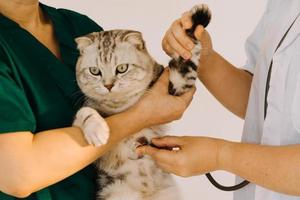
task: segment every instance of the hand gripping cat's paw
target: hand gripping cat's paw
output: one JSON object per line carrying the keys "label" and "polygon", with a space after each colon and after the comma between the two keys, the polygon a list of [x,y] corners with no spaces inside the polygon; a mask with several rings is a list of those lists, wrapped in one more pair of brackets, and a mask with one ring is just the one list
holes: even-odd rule
{"label": "hand gripping cat's paw", "polygon": [[73,123],[73,126],[77,126],[77,127],[81,128],[88,143],[96,146],[100,146],[106,144],[109,138],[109,128],[106,122],[102,116],[94,109],[90,107],[82,107],[77,113],[75,119]]}

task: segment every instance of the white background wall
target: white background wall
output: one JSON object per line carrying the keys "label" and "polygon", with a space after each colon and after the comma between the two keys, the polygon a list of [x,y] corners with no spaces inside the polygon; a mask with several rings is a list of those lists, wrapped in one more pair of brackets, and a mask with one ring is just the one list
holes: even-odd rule
{"label": "white background wall", "polygon": [[[230,0],[223,1],[217,0],[207,0],[203,1],[191,0],[103,0],[87,0],[83,1],[77,0],[42,0],[43,3],[53,6],[71,9],[87,15],[98,23],[106,30],[119,28],[132,29],[138,30],[142,32],[146,41],[150,53],[161,63],[166,65],[169,59],[164,53],[161,48],[161,40],[165,32],[172,22],[177,18],[185,11],[189,10],[193,5],[203,2],[208,4],[213,13],[212,21],[208,28],[213,40],[214,48],[226,58],[237,66],[242,66],[245,62],[244,43],[246,38],[254,29],[256,24],[261,16],[266,4],[266,0],[251,0],[246,1]],[[196,135],[218,137],[236,141],[240,140],[243,125],[243,121],[229,112],[212,97],[199,81],[197,87],[197,93],[192,104],[181,120],[172,124],[169,133],[179,135]],[[219,191],[211,186],[207,179],[203,175],[191,178],[175,178],[178,182],[184,200],[195,200],[218,199],[227,200],[232,199],[232,193]],[[234,176],[225,172],[216,172],[212,174],[221,182],[229,185],[234,183]]]}

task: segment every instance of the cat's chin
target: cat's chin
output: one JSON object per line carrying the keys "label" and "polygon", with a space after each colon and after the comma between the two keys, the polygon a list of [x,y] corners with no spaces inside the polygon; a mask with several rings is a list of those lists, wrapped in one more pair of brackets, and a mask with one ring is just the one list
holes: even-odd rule
{"label": "cat's chin", "polygon": [[[140,94],[136,95],[134,97],[128,98],[128,101],[121,101],[117,104],[118,103],[113,103],[107,99],[103,100],[97,100],[90,98],[86,101],[86,105],[94,108],[104,117],[106,117],[123,112],[127,110],[135,104],[136,104],[142,95],[143,94]],[[115,99],[114,99],[115,101],[117,100]]]}
{"label": "cat's chin", "polygon": [[107,96],[102,96],[100,99],[99,97],[95,98],[88,97],[85,104],[88,106],[95,108],[101,115],[105,117],[109,116],[123,112],[127,110],[135,104],[136,104],[145,92],[146,91],[141,91],[141,92],[131,95],[124,99],[124,97],[122,98],[117,98],[117,96],[114,97],[116,98],[112,98]]}
{"label": "cat's chin", "polygon": [[102,105],[100,109],[99,108],[99,113],[100,111],[102,115],[106,116],[110,116],[116,114],[118,114],[127,110],[135,104],[137,102],[133,102],[130,104],[126,104],[122,106],[118,107],[113,107],[113,108],[106,105]]}
{"label": "cat's chin", "polygon": [[121,109],[117,111],[118,110],[103,109],[102,107],[101,111],[101,115],[105,116],[106,117],[121,113],[122,112],[126,111],[128,109]]}

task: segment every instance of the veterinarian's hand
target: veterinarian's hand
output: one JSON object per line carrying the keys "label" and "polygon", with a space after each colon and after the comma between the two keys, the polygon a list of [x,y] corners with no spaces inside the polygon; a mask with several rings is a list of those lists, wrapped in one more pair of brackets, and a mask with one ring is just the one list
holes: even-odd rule
{"label": "veterinarian's hand", "polygon": [[195,92],[195,88],[193,88],[188,92],[180,96],[173,96],[168,93],[169,77],[169,69],[167,68],[158,80],[154,85],[141,99],[133,108],[135,112],[140,113],[140,120],[144,122],[144,127],[147,127],[167,123],[181,118],[184,112],[189,105],[192,100],[193,96]]}
{"label": "veterinarian's hand", "polygon": [[[144,146],[137,149],[137,153],[140,155],[146,154],[152,157],[160,168],[167,172],[175,174],[180,176],[187,177],[195,175],[199,175],[220,169],[219,162],[219,156],[222,145],[227,141],[212,138],[202,137],[184,137],[166,136],[166,137],[154,139],[152,141],[154,145],[160,148],[164,148],[165,149],[160,149],[149,146]],[[167,149],[173,148],[175,147],[179,147],[180,150],[164,150]]]}
{"label": "veterinarian's hand", "polygon": [[[194,47],[194,44],[190,37],[184,31],[192,27],[191,15],[190,12],[185,12],[180,19],[175,20],[167,31],[162,41],[162,48],[168,55],[172,57],[180,55],[182,57],[186,59],[191,59],[191,51]],[[211,37],[207,31],[200,24],[196,29],[194,34],[197,40],[201,42],[202,47],[200,63],[205,63],[210,57],[214,51],[212,45]]]}

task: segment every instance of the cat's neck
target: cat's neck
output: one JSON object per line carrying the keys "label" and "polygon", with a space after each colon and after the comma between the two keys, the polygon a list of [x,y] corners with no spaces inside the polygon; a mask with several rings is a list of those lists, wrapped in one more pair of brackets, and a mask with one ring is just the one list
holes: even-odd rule
{"label": "cat's neck", "polygon": [[119,98],[105,98],[97,100],[96,99],[88,98],[86,99],[85,106],[88,106],[93,108],[97,110],[101,115],[101,116],[106,117],[116,114],[120,113],[126,110],[135,104],[141,97],[145,92],[143,91],[138,93],[137,93],[127,97]]}

